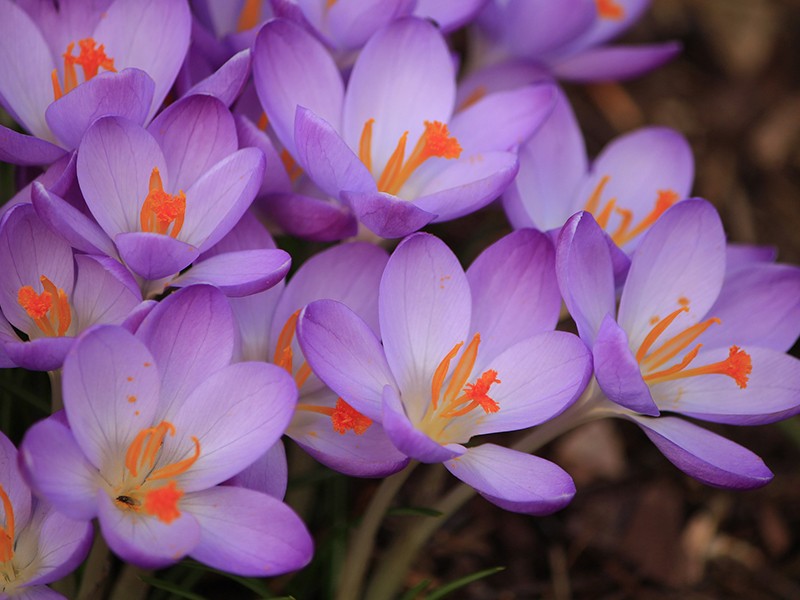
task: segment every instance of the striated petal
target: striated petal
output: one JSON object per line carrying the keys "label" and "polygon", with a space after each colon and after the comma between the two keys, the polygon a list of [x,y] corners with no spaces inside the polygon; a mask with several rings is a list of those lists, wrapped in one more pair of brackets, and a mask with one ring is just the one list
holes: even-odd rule
{"label": "striated petal", "polygon": [[248,80],[251,72],[251,52],[249,48],[239,52],[229,59],[215,72],[197,83],[186,92],[186,96],[197,94],[207,94],[218,98],[226,107],[230,107],[239,96]]}
{"label": "striated petal", "polygon": [[[23,473],[27,479],[28,473],[24,470],[24,466],[18,458],[18,452],[15,446],[4,434],[0,432],[0,482],[11,503],[14,513],[17,531],[22,530],[28,522],[32,512],[32,501],[31,490],[23,477]],[[4,522],[8,522],[4,507]]]}
{"label": "striated petal", "polygon": [[284,498],[288,483],[288,467],[285,448],[283,440],[279,440],[253,463],[242,471],[231,478],[225,484],[229,485],[246,488],[267,494],[279,500]]}
{"label": "striated petal", "polygon": [[284,250],[266,249],[264,250],[247,250],[219,254],[198,262],[185,273],[179,276],[169,284],[173,287],[187,287],[191,285],[206,284],[215,286],[228,296],[233,297],[245,296],[263,291],[272,287],[286,276],[291,264],[291,258]]}
{"label": "striated petal", "polygon": [[414,233],[435,219],[437,215],[417,207],[415,204],[381,192],[342,192],[341,196],[351,207],[359,221],[377,235],[389,239],[402,237]]}
{"label": "striated petal", "polygon": [[131,233],[121,233],[115,236],[114,240],[122,260],[133,272],[146,280],[156,280],[176,274],[191,264],[199,255],[202,250],[190,244],[163,234],[143,232],[133,232]]}
{"label": "striated petal", "polygon": [[303,195],[288,193],[286,194],[272,194],[261,199],[261,206],[266,216],[282,228],[287,234],[312,241],[326,242],[336,241],[356,236],[358,229],[358,222],[350,210],[336,201],[324,200]]}
{"label": "striated petal", "polygon": [[74,311],[73,318],[76,323],[76,331],[80,332],[95,324],[121,324],[142,300],[141,295],[133,277],[122,265],[110,258],[85,255],[77,255],[75,258],[78,270],[75,288],[71,303]]}
{"label": "striated petal", "polygon": [[26,341],[13,341],[5,342],[4,349],[14,366],[36,371],[46,371],[57,370],[63,365],[65,358],[76,338],[71,337],[47,337]]}
{"label": "striated petal", "polygon": [[65,150],[45,140],[17,132],[4,126],[0,125],[0,160],[14,164],[25,166],[48,165],[65,155]]}
{"label": "striated petal", "polygon": [[335,47],[344,50],[360,48],[370,39],[375,32],[400,17],[410,14],[413,7],[413,1],[409,0],[339,0],[328,7],[325,17],[328,31]]}

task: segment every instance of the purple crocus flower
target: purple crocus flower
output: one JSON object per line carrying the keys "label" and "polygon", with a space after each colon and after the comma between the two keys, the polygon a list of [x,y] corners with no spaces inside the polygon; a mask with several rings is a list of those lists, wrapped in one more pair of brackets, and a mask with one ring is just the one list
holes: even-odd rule
{"label": "purple crocus flower", "polygon": [[[264,167],[264,156],[257,148],[238,149],[238,140],[232,116],[222,102],[212,96],[194,95],[178,101],[160,114],[147,129],[117,117],[106,117],[94,122],[81,143],[77,161],[77,176],[89,210],[97,223],[92,221],[40,186],[34,185],[34,205],[51,226],[64,233],[75,247],[87,252],[100,253],[119,259],[143,280],[142,286],[145,291],[157,293],[166,286],[189,284],[172,278],[220,240],[236,224],[252,201],[261,183]],[[231,295],[251,293],[268,287],[284,276],[289,266],[289,256],[283,251],[271,249],[251,252],[246,256],[215,257],[213,263],[196,264],[190,272],[192,282],[219,283]]]}
{"label": "purple crocus flower", "polygon": [[[18,204],[5,215],[0,227],[0,338],[7,360],[0,360],[2,366],[18,366],[33,370],[54,370],[60,368],[67,353],[79,333],[96,323],[122,324],[141,301],[141,294],[131,275],[118,263],[105,257],[76,255],[65,240],[50,230],[38,217],[30,204]],[[19,338],[12,326],[27,336],[26,342]]]}
{"label": "purple crocus flower", "polygon": [[[431,222],[445,221],[467,214],[487,205],[509,184],[518,169],[514,148],[532,133],[552,108],[552,88],[546,84],[488,96],[454,116],[455,74],[452,58],[441,33],[429,23],[413,17],[393,21],[373,36],[356,59],[346,90],[336,65],[327,50],[307,32],[287,20],[278,19],[264,25],[255,42],[253,64],[256,89],[277,138],[304,171],[326,194],[346,204],[362,223],[381,237],[401,237]],[[409,153],[406,145],[415,144]]]}
{"label": "purple crocus flower", "polygon": [[63,376],[64,412],[37,424],[28,431],[21,447],[23,467],[35,490],[69,516],[86,521],[97,516],[103,534],[111,549],[125,560],[148,569],[166,566],[187,555],[211,566],[247,576],[274,575],[302,567],[311,559],[312,540],[299,518],[287,506],[271,496],[244,488],[219,485],[249,465],[279,439],[293,413],[297,393],[293,382],[284,370],[264,363],[248,362],[229,364],[234,337],[231,313],[223,294],[210,286],[191,286],[168,297],[145,318],[135,337],[121,327],[100,326],[81,337],[65,361]]}
{"label": "purple crocus flower", "polygon": [[676,416],[662,416],[669,412],[713,422],[744,425],[774,422],[800,412],[800,361],[785,354],[800,332],[800,269],[756,261],[739,269],[725,280],[726,244],[721,222],[714,208],[706,201],[694,199],[681,202],[667,211],[645,236],[634,254],[617,312],[611,257],[602,232],[589,213],[578,213],[566,224],[559,242],[557,262],[559,282],[566,303],[584,341],[592,348],[596,381],[612,404],[607,408],[611,415],[633,420],[677,467],[703,482],[720,487],[749,488],[766,484],[772,475],[757,456],[730,441]]}
{"label": "purple crocus flower", "polygon": [[638,20],[649,4],[651,0],[560,0],[556,2],[538,2],[527,0],[491,0],[478,18],[479,30],[486,38],[480,46],[483,50],[475,57],[484,63],[514,58],[531,62],[549,71],[558,78],[574,81],[599,81],[616,80],[634,77],[660,66],[678,54],[680,46],[674,42],[656,44],[619,46],[607,44]]}
{"label": "purple crocus flower", "polygon": [[678,131],[662,127],[645,127],[618,137],[606,146],[590,166],[583,137],[569,102],[564,93],[559,90],[554,110],[540,128],[519,150],[520,169],[517,177],[504,194],[504,206],[514,228],[533,227],[543,230],[559,230],[571,215],[580,210],[589,211],[617,245],[628,253],[635,247],[643,233],[673,204],[688,197],[694,177],[694,163],[690,145]]}
{"label": "purple crocus flower", "polygon": [[4,434],[0,432],[0,503],[3,517],[0,523],[0,597],[5,598],[23,598],[27,600],[50,600],[64,597],[45,586],[70,573],[83,561],[88,553],[92,538],[92,529],[89,523],[68,518],[56,510],[45,500],[33,498],[30,490],[18,469],[17,450]]}
{"label": "purple crocus flower", "polygon": [[558,467],[543,459],[492,444],[464,446],[475,435],[517,430],[544,422],[564,410],[581,393],[591,374],[590,353],[575,335],[551,330],[558,319],[559,298],[553,274],[553,248],[548,238],[532,229],[510,234],[484,251],[465,274],[454,255],[438,238],[425,234],[415,234],[402,242],[390,258],[381,281],[378,301],[381,342],[369,326],[342,303],[326,300],[312,302],[301,314],[297,332],[302,350],[315,373],[352,406],[370,418],[381,423],[395,447],[408,456],[427,463],[443,462],[449,471],[501,508],[540,515],[563,507],[575,493],[572,479]]}
{"label": "purple crocus flower", "polygon": [[187,0],[117,0],[110,2],[26,2],[20,6],[10,0],[0,0],[0,98],[4,107],[32,136],[20,134],[4,127],[0,128],[0,159],[18,164],[49,164],[77,145],[87,127],[97,118],[104,115],[117,115],[141,124],[149,120],[161,105],[177,74],[189,46],[190,16]]}

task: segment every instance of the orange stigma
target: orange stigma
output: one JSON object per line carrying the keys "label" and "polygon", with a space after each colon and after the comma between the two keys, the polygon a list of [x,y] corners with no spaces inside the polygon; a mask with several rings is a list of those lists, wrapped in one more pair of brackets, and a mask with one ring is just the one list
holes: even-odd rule
{"label": "orange stigma", "polygon": [[144,512],[157,518],[161,521],[168,524],[178,518],[181,514],[177,505],[184,492],[177,487],[173,480],[166,485],[147,492],[144,501]]}
{"label": "orange stigma", "polygon": [[686,300],[682,306],[662,319],[658,319],[643,341],[635,355],[643,374],[643,378],[648,384],[652,384],[689,377],[712,374],[726,375],[732,378],[740,388],[746,388],[752,369],[751,356],[736,346],[731,346],[727,359],[716,363],[687,369],[701,350],[702,344],[697,344],[690,350],[675,364],[666,368],[661,368],[685,350],[704,332],[712,325],[722,323],[718,318],[713,317],[690,326],[653,349],[654,344],[669,326],[677,319],[680,314],[689,311]]}
{"label": "orange stigma", "polygon": [[680,199],[677,193],[670,189],[658,190],[654,207],[639,223],[632,227],[634,216],[633,211],[616,206],[616,198],[612,198],[600,209],[603,192],[610,179],[610,175],[604,175],[600,180],[587,201],[584,210],[593,214],[599,226],[603,229],[607,229],[612,214],[616,212],[621,218],[620,223],[614,232],[609,232],[611,237],[616,244],[621,247],[640,235],[653,225],[662,214]]}
{"label": "orange stigma", "polygon": [[285,149],[281,151],[280,156],[281,161],[292,183],[293,183],[303,174],[303,170],[294,159],[288,151]]}
{"label": "orange stigma", "polygon": [[254,28],[260,21],[262,0],[245,0],[241,11],[237,25],[237,31],[240,32]]}
{"label": "orange stigma", "polygon": [[103,43],[96,47],[97,43],[93,38],[86,38],[78,41],[78,45],[80,52],[78,56],[73,56],[72,52],[75,46],[75,42],[69,43],[63,56],[64,62],[64,83],[63,90],[59,82],[57,70],[53,70],[51,76],[55,101],[78,86],[76,65],[83,67],[84,81],[90,80],[98,74],[100,67],[110,72],[116,72],[113,59],[106,56]]}
{"label": "orange stigma", "polygon": [[167,234],[174,238],[178,236],[184,222],[186,206],[186,198],[184,192],[180,191],[178,195],[170,195],[164,191],[159,169],[155,166],[150,175],[149,192],[144,201],[140,214],[141,230],[145,232]]}
{"label": "orange stigma", "polygon": [[294,376],[296,386],[300,389],[312,372],[308,363],[304,360],[295,375],[293,368],[293,353],[292,344],[296,332],[297,322],[300,311],[300,308],[292,314],[284,325],[280,333],[277,341],[273,360],[276,365],[286,370],[289,374]]}
{"label": "orange stigma", "polygon": [[9,561],[13,558],[14,554],[15,526],[13,506],[8,495],[5,491],[2,485],[0,485],[0,499],[2,501],[4,512],[4,526],[0,528],[0,563],[5,563]]}
{"label": "orange stigma", "polygon": [[[378,191],[396,195],[416,169],[430,158],[456,159],[460,156],[462,149],[456,138],[450,135],[447,125],[437,121],[424,121],[425,130],[406,161],[405,154],[408,132],[404,132],[400,138],[394,151],[388,160],[377,183]],[[372,154],[371,147],[374,119],[370,119],[365,122],[359,145],[359,158],[368,169],[372,170]]]}
{"label": "orange stigma", "polygon": [[48,337],[64,337],[71,323],[71,308],[66,294],[63,289],[57,287],[43,274],[40,279],[44,291],[40,295],[30,286],[23,286],[18,291],[18,302],[41,331]]}
{"label": "orange stigma", "polygon": [[351,430],[357,435],[363,435],[373,422],[370,418],[364,415],[358,411],[340,397],[339,397],[334,408],[324,406],[301,403],[297,405],[297,410],[322,414],[330,417],[333,429],[338,433],[342,435]]}
{"label": "orange stigma", "polygon": [[595,0],[598,15],[601,19],[612,20],[620,20],[624,18],[625,14],[623,7],[613,0]]}

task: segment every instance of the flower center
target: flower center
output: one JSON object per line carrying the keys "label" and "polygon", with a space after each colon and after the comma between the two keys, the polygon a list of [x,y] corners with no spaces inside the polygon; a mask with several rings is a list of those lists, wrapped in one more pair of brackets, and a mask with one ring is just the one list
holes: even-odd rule
{"label": "flower center", "polygon": [[69,43],[63,56],[64,62],[64,85],[62,90],[58,77],[57,70],[53,70],[51,76],[54,93],[54,99],[57,100],[78,86],[76,65],[82,66],[85,82],[97,75],[101,67],[107,71],[116,72],[114,65],[114,60],[106,55],[103,43],[96,47],[96,41],[92,38],[86,38],[78,41],[79,55],[74,57],[72,53],[76,42]]}
{"label": "flower center", "polygon": [[606,229],[612,213],[616,212],[621,218],[620,224],[614,232],[610,234],[614,242],[621,247],[646,231],[668,209],[679,200],[678,194],[670,189],[658,190],[654,207],[639,223],[632,227],[634,216],[632,210],[616,207],[616,198],[611,198],[599,211],[604,188],[610,179],[610,175],[605,175],[601,179],[587,201],[584,210],[593,214],[601,228]]}
{"label": "flower center", "polygon": [[480,334],[476,333],[462,354],[452,372],[448,385],[444,386],[450,367],[450,363],[465,343],[463,341],[456,344],[440,363],[434,373],[431,386],[431,402],[419,428],[433,439],[441,441],[443,433],[453,419],[465,415],[479,408],[486,414],[495,413],[500,410],[499,404],[488,395],[492,385],[501,383],[496,370],[488,369],[475,379],[475,383],[469,383],[477,356],[480,339]]}
{"label": "flower center", "polygon": [[[378,190],[389,194],[396,195],[416,169],[430,158],[438,157],[448,159],[455,159],[460,156],[462,149],[455,137],[450,136],[447,125],[437,121],[424,121],[425,129],[407,160],[405,158],[405,153],[408,131],[404,132],[400,138],[394,151],[388,160],[377,182]],[[372,173],[372,138],[374,119],[370,119],[365,122],[362,132],[359,145],[359,158]]]}
{"label": "flower center", "polygon": [[157,426],[141,429],[128,448],[125,458],[125,467],[131,478],[138,482],[117,491],[115,495],[115,503],[121,509],[144,513],[155,517],[165,523],[170,523],[181,515],[178,502],[184,493],[172,479],[185,472],[196,462],[200,455],[200,444],[197,437],[191,436],[195,446],[193,455],[180,461],[162,466],[156,469],[155,465],[160,454],[166,435],[175,436],[175,428],[169,421],[161,421]]}
{"label": "flower center", "polygon": [[340,397],[338,398],[334,408],[323,406],[307,404],[301,403],[297,405],[297,410],[302,410],[330,416],[333,429],[338,433],[343,435],[348,431],[353,430],[356,435],[362,435],[372,425],[373,421],[368,417],[358,411]]}
{"label": "flower center", "polygon": [[693,368],[689,368],[703,344],[697,344],[682,357],[678,363],[666,368],[661,367],[681,353],[712,325],[722,323],[718,318],[713,317],[688,327],[676,335],[662,342],[657,348],[653,348],[654,344],[682,312],[688,312],[688,301],[683,301],[681,307],[662,319],[653,318],[654,326],[642,342],[636,354],[636,359],[642,371],[644,380],[649,384],[653,384],[688,377],[712,374],[719,374],[731,377],[740,388],[746,388],[752,369],[751,357],[737,346],[730,346],[728,357],[723,361]]}
{"label": "flower center", "polygon": [[158,168],[154,167],[151,173],[149,185],[149,192],[144,201],[140,214],[141,228],[143,232],[167,234],[174,238],[178,236],[184,222],[186,206],[186,198],[184,192],[180,191],[176,196],[164,192],[162,182]]}
{"label": "flower center", "polygon": [[40,295],[30,286],[23,286],[18,291],[18,302],[41,331],[48,337],[64,337],[71,323],[71,310],[67,296],[63,289],[57,287],[43,274],[40,279],[44,291]]}
{"label": "flower center", "polygon": [[0,563],[8,563],[13,558],[14,554],[15,527],[13,507],[9,497],[1,484],[0,486],[0,499],[2,501],[4,512],[4,525],[0,529]]}
{"label": "flower center", "polygon": [[595,0],[598,15],[601,19],[612,20],[620,20],[624,18],[625,14],[623,7],[613,0]]}

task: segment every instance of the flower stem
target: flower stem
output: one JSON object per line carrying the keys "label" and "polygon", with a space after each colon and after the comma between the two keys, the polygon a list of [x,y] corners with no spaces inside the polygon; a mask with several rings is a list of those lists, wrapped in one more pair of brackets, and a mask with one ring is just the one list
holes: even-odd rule
{"label": "flower stem", "polygon": [[50,371],[48,371],[50,381],[51,393],[51,414],[63,409],[62,387],[61,382],[61,369]]}
{"label": "flower stem", "polygon": [[126,564],[117,578],[112,589],[110,596],[110,600],[144,600],[147,596],[150,586],[142,579],[141,575],[152,576],[153,572],[148,570],[144,570],[131,564]]}
{"label": "flower stem", "polygon": [[105,588],[107,584],[111,568],[111,556],[107,545],[98,528],[95,532],[94,542],[88,558],[85,564],[84,572],[78,589],[77,600],[91,600],[103,597]]}
{"label": "flower stem", "polygon": [[357,600],[361,595],[363,581],[374,547],[376,534],[393,499],[418,463],[412,462],[401,471],[383,480],[370,502],[358,527],[350,538],[347,555],[345,559],[342,577],[339,583],[336,598],[340,600]]}

